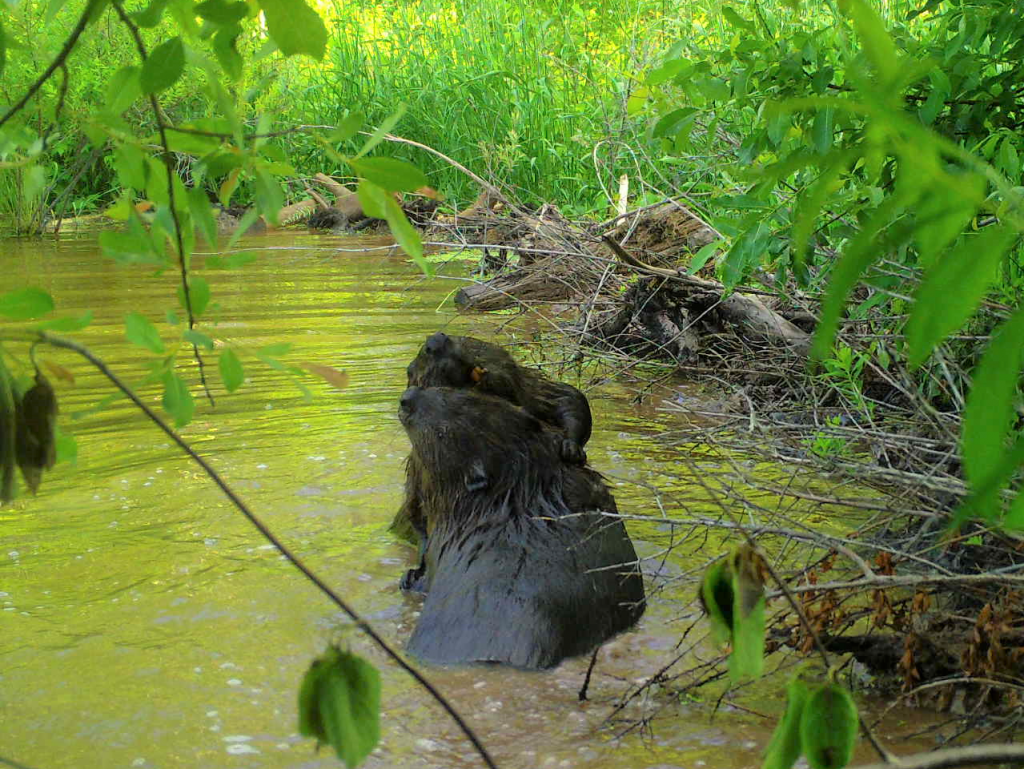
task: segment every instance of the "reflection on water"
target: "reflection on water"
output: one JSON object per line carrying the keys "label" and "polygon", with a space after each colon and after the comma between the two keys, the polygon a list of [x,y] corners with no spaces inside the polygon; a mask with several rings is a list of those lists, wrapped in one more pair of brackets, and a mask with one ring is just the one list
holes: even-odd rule
{"label": "reflection on water", "polygon": [[[177,449],[122,398],[97,413],[86,410],[111,391],[104,379],[68,353],[47,351],[42,356],[73,371],[75,384],[58,383],[63,423],[79,437],[78,466],[59,465],[44,480],[41,495],[0,511],[0,756],[40,769],[95,767],[336,767],[340,763],[296,734],[295,700],[298,681],[312,657],[334,640],[381,664],[384,676],[384,739],[368,766],[473,767],[479,763],[452,723],[280,557]],[[215,300],[198,328],[240,350],[249,380],[239,392],[226,397],[210,354],[205,368],[217,406],[199,397],[198,372],[189,349],[181,347],[179,364],[197,396],[195,421],[183,431],[273,530],[398,646],[405,644],[418,608],[397,591],[397,579],[414,555],[385,529],[399,503],[406,442],[395,415],[406,365],[426,335],[440,328],[489,336],[488,321],[437,310],[458,282],[422,279],[408,263],[383,251],[368,254],[339,251],[369,242],[279,233],[247,242],[261,257],[242,271],[206,272]],[[458,705],[503,767],[754,766],[772,724],[748,713],[729,712],[710,722],[706,710],[679,706],[663,715],[652,735],[611,739],[615,732],[601,729],[611,700],[629,683],[657,671],[679,636],[673,622],[688,611],[689,589],[657,593],[638,629],[613,641],[602,652],[588,704],[576,701],[587,661],[572,660],[550,673],[527,673],[497,668],[431,669],[428,676]],[[174,271],[157,276],[118,267],[100,256],[94,238],[4,243],[2,291],[35,283],[54,294],[60,315],[95,309],[96,322],[77,336],[130,382],[141,382],[149,354],[124,339],[123,316],[139,309],[156,323],[166,344],[179,334],[164,318],[176,308]],[[676,453],[646,439],[667,417],[636,408],[610,384],[591,392],[597,427],[588,451],[593,464],[614,479],[620,510],[631,513],[655,511],[645,484],[658,483],[671,497]],[[351,375],[346,391],[307,381],[316,396],[307,402],[289,377],[256,362],[254,350],[277,342],[293,342],[295,359],[336,366]],[[644,541],[645,527],[632,526],[642,556],[656,554],[660,546]],[[160,391],[150,386],[140,393],[158,408]],[[639,718],[645,706],[633,705],[619,717]]]}

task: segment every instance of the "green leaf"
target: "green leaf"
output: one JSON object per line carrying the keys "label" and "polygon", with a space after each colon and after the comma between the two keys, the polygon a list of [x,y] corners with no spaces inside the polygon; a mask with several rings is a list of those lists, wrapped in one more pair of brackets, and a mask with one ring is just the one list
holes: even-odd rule
{"label": "green leaf", "polygon": [[901,207],[912,202],[913,194],[892,194],[873,212],[858,234],[849,243],[832,271],[825,297],[821,306],[819,321],[814,337],[811,356],[821,359],[827,357],[832,346],[847,296],[869,264],[880,257],[884,239],[879,235]]}
{"label": "green leaf", "polygon": [[687,269],[687,274],[694,275],[712,258],[725,246],[725,241],[721,240],[716,240],[702,247],[695,255],[691,257],[689,266]]}
{"label": "green leaf", "polygon": [[915,208],[916,227],[915,236],[921,255],[920,266],[927,271],[934,265],[942,251],[959,235],[974,216],[985,196],[986,180],[979,174],[967,174],[955,176],[944,173],[935,180],[938,184],[927,190]]}
{"label": "green leaf", "polygon": [[55,429],[56,460],[58,463],[65,462],[73,465],[77,463],[78,451],[78,444],[74,437],[69,434],[63,432],[58,424]]}
{"label": "green leaf", "polygon": [[37,287],[28,287],[23,289],[14,290],[0,295],[0,315],[12,320],[24,320],[36,318],[53,311],[55,304],[49,293]]}
{"label": "green leaf", "polygon": [[170,87],[179,79],[183,71],[185,62],[184,47],[180,36],[175,36],[153,49],[143,65],[140,77],[140,85],[143,94],[153,94]]}
{"label": "green leaf", "polygon": [[220,354],[218,362],[219,369],[223,383],[228,392],[233,392],[239,388],[244,382],[244,370],[241,362],[236,353],[231,348],[225,348]]}
{"label": "green leaf", "polygon": [[307,737],[314,737],[319,745],[328,742],[318,699],[318,693],[330,668],[329,652],[325,657],[314,660],[305,674],[301,683],[298,700],[298,730],[300,735]]}
{"label": "green leaf", "polygon": [[399,205],[389,194],[385,202],[385,218],[392,234],[402,249],[425,274],[431,277],[434,273],[433,267],[424,257],[420,235],[410,223]]}
{"label": "green leaf", "polygon": [[717,643],[724,644],[730,641],[732,636],[734,601],[731,570],[728,558],[723,558],[706,569],[700,588],[699,596],[711,625],[713,637]]}
{"label": "green leaf", "polygon": [[[899,62],[895,45],[877,12],[864,0],[840,0],[839,8],[850,17],[860,39],[863,51],[879,76],[881,86],[885,86],[895,79]],[[898,98],[900,94],[893,94]]]}
{"label": "green leaf", "polygon": [[840,176],[847,168],[848,156],[844,153],[832,157],[818,178],[799,199],[791,233],[791,245],[797,266],[805,263],[816,220],[827,198],[832,194]]}
{"label": "green leaf", "polygon": [[217,225],[214,217],[212,204],[208,200],[203,190],[197,186],[193,186],[187,191],[189,209],[194,223],[210,247],[216,248],[217,242]]}
{"label": "green leaf", "polygon": [[82,330],[91,324],[93,317],[93,313],[91,310],[78,317],[71,317],[59,318],[43,322],[34,327],[38,330],[44,330],[60,332],[68,332]]}
{"label": "green leaf", "polygon": [[425,174],[410,163],[392,158],[379,157],[358,160],[354,159],[349,163],[357,175],[368,180],[389,191],[400,191],[411,192],[428,185],[429,181]]}
{"label": "green leaf", "polygon": [[668,81],[675,77],[690,67],[689,62],[682,59],[674,58],[666,61],[649,72],[646,77],[645,82],[646,86],[655,86]]}
{"label": "green leaf", "polygon": [[364,145],[353,159],[358,159],[364,156],[380,143],[405,114],[407,107],[404,103],[400,103],[396,110],[375,129]]}
{"label": "green leaf", "polygon": [[181,428],[191,422],[194,412],[194,401],[190,392],[182,379],[172,371],[168,371],[163,374],[164,391],[162,401],[162,405],[165,411],[174,418],[175,427]]}
{"label": "green leaf", "polygon": [[226,2],[226,0],[206,0],[193,7],[196,14],[205,20],[224,26],[236,24],[244,19],[249,11],[246,2]]}
{"label": "green leaf", "polygon": [[234,232],[230,236],[224,250],[228,251],[233,248],[238,241],[259,218],[259,211],[254,207],[247,210],[243,215],[239,221]]}
{"label": "green leaf", "polygon": [[[190,154],[196,156],[205,156],[219,149],[222,143],[222,138],[206,136],[172,129],[165,132],[167,139],[167,146],[170,151]],[[156,133],[146,138],[143,142],[153,145],[160,145],[162,141],[160,134]],[[180,127],[187,129],[195,127],[187,124]]]}
{"label": "green leaf", "polygon": [[359,201],[365,215],[372,218],[385,219],[388,199],[394,199],[381,187],[362,178],[358,183],[357,192]]}
{"label": "green leaf", "polygon": [[1022,347],[1024,343],[1024,308],[1020,308],[995,333],[988,349],[973,372],[973,382],[967,398],[962,427],[962,452],[964,472],[972,488],[977,492],[995,470],[1004,454],[1005,437],[1014,413],[1013,403],[1021,367]]}
{"label": "green leaf", "polygon": [[168,0],[152,0],[144,10],[133,12],[131,16],[140,27],[147,28],[152,28],[157,26],[160,22],[163,12],[168,4]]}
{"label": "green leaf", "polygon": [[357,110],[349,111],[328,136],[327,140],[332,143],[339,143],[344,142],[354,137],[362,127],[365,121],[365,114]]}
{"label": "green leaf", "polygon": [[125,192],[109,207],[102,212],[103,216],[118,221],[128,221],[131,217],[132,212],[134,208],[129,195]]}
{"label": "green leaf", "polygon": [[359,765],[377,745],[380,735],[380,674],[368,661],[332,646],[309,671],[300,691],[300,709],[299,724],[301,733],[325,741],[333,747],[338,757],[351,769]]}
{"label": "green leaf", "polygon": [[128,143],[115,145],[113,152],[113,163],[119,179],[123,187],[129,187],[139,191],[145,190],[148,183],[148,172],[147,157],[138,146]]}
{"label": "green leaf", "polygon": [[1002,522],[1002,526],[1007,530],[1012,531],[1017,531],[1024,530],[1024,492],[1019,492]]}
{"label": "green leaf", "polygon": [[325,51],[328,34],[320,16],[302,0],[258,0],[264,14],[269,35],[285,56],[304,54],[318,60],[322,59]]}
{"label": "green leaf", "polygon": [[288,354],[292,347],[292,343],[283,342],[281,343],[274,343],[263,347],[258,350],[256,354],[259,357],[267,357],[276,358]]}
{"label": "green leaf", "polygon": [[56,16],[66,3],[68,0],[49,0],[46,10],[43,17],[43,21],[44,25],[48,25]]}
{"label": "green leaf", "polygon": [[1015,182],[1019,180],[1020,172],[1020,164],[1019,157],[1014,142],[1014,137],[1007,136],[1001,143],[999,153],[998,165],[1005,175]]}
{"label": "green leaf", "polygon": [[730,557],[730,568],[732,583],[733,605],[732,652],[729,659],[730,678],[735,682],[745,678],[758,678],[763,671],[764,655],[764,642],[766,629],[765,618],[766,601],[763,584],[759,572],[759,556],[747,545],[739,547]]}
{"label": "green leaf", "polygon": [[853,699],[846,689],[834,683],[826,683],[812,690],[803,709],[800,727],[800,735],[803,752],[812,769],[841,769],[849,764],[856,740],[858,727],[858,715]]}
{"label": "green leaf", "polygon": [[[192,274],[188,276],[189,292],[189,301],[191,308],[193,318],[200,317],[205,311],[209,303],[211,292],[208,282],[203,277]],[[183,308],[188,309],[185,299],[185,295],[183,287],[179,285],[177,291],[179,302]]]}
{"label": "green leaf", "polygon": [[[953,513],[949,527],[952,531],[974,515],[987,520],[997,520],[1002,511],[999,493],[1024,463],[1024,435],[1021,435],[999,458],[982,481],[976,484],[972,482],[972,493]],[[1019,504],[1015,500],[1014,507]]]}
{"label": "green leaf", "polygon": [[32,164],[22,172],[22,199],[28,204],[32,204],[36,197],[42,192],[46,185],[46,170],[40,165]]}
{"label": "green leaf", "polygon": [[145,233],[105,231],[100,233],[99,240],[103,254],[110,257],[122,264],[140,264],[165,265],[167,261],[166,254],[155,252],[152,242]]}
{"label": "green leaf", "polygon": [[928,75],[932,86],[927,99],[920,109],[919,114],[923,123],[929,125],[933,122],[945,105],[945,101],[951,94],[951,84],[948,77],[939,67],[935,67]]}
{"label": "green leaf", "polygon": [[167,310],[165,317],[166,322],[170,325],[177,325],[180,323],[180,319],[176,313],[172,310]]}
{"label": "green leaf", "polygon": [[278,222],[278,214],[284,203],[284,196],[279,182],[268,173],[262,170],[257,170],[255,176],[255,195],[259,210],[269,223],[276,226]]}
{"label": "green leaf", "polygon": [[183,333],[183,338],[187,341],[198,347],[202,347],[208,350],[214,350],[214,341],[208,336],[193,329],[188,329]]}
{"label": "green leaf", "polygon": [[117,70],[111,77],[107,87],[104,103],[108,111],[115,115],[120,115],[142,94],[140,78],[140,69],[135,66],[125,66]]}
{"label": "green leaf", "polygon": [[726,20],[733,26],[747,31],[756,33],[757,29],[754,23],[744,18],[732,8],[727,5],[722,5],[721,11]]}
{"label": "green leaf", "polygon": [[730,288],[736,286],[765,255],[771,232],[768,222],[763,219],[758,221],[738,238],[734,242],[722,262],[722,276],[724,284]]}
{"label": "green leaf", "polygon": [[762,769],[790,769],[802,753],[800,730],[801,721],[809,692],[806,683],[796,676],[787,683],[787,697],[785,713],[776,728],[766,749]]}
{"label": "green leaf", "polygon": [[6,37],[2,21],[0,21],[0,76],[1,78],[6,64],[6,51],[7,47],[6,42]]}
{"label": "green leaf", "polygon": [[236,82],[241,79],[244,71],[244,61],[236,46],[236,41],[242,29],[237,26],[221,28],[214,36],[213,47],[215,55],[222,69],[229,78]]}
{"label": "green leaf", "polygon": [[254,261],[258,258],[257,254],[250,252],[239,252],[222,256],[216,255],[207,258],[204,265],[206,269],[219,269],[230,270],[240,268]]}
{"label": "green leaf", "polygon": [[916,294],[914,307],[906,328],[910,366],[915,368],[921,365],[940,341],[960,327],[974,311],[988,289],[997,279],[1002,258],[1016,238],[1016,232],[1005,226],[988,226],[979,235],[968,235],[949,253],[927,273]]}
{"label": "green leaf", "polygon": [[832,147],[833,143],[835,108],[830,106],[819,109],[815,116],[812,131],[812,139],[813,145],[819,154],[825,155]]}
{"label": "green leaf", "polygon": [[156,354],[164,354],[165,348],[158,332],[154,325],[143,314],[132,312],[125,315],[126,336],[131,343],[147,349]]}

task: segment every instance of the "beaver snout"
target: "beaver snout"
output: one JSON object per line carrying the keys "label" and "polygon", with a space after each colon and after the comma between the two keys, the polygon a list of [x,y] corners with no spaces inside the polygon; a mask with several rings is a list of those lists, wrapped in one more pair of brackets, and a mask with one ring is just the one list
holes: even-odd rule
{"label": "beaver snout", "polygon": [[417,404],[423,391],[421,387],[415,386],[407,388],[400,397],[399,413],[400,417],[407,417],[411,415],[415,412]]}

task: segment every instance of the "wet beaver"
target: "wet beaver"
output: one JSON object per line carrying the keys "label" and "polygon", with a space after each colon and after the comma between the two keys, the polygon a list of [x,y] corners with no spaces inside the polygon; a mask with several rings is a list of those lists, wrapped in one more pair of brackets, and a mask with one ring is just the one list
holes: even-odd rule
{"label": "wet beaver", "polygon": [[[586,456],[583,447],[590,438],[592,426],[592,416],[587,398],[575,387],[549,379],[539,371],[519,366],[509,353],[498,345],[468,336],[451,336],[438,332],[429,337],[407,369],[408,386],[469,388],[502,398],[521,407],[537,419],[562,431],[560,450],[562,458],[572,463],[585,464]],[[407,469],[405,501],[392,522],[391,529],[401,537],[413,541],[419,537],[421,544],[424,531],[420,510],[418,487],[419,470],[411,457]]]}
{"label": "wet beaver", "polygon": [[525,668],[553,667],[566,657],[583,654],[635,623],[643,613],[645,596],[635,550],[622,522],[600,512],[616,512],[615,502],[600,476],[589,468],[564,462],[560,454],[561,436],[525,410],[504,399],[472,389],[413,387],[401,395],[400,419],[409,436],[419,476],[420,503],[428,531],[423,578],[427,594],[421,615],[407,648],[411,654],[433,663],[501,662]]}

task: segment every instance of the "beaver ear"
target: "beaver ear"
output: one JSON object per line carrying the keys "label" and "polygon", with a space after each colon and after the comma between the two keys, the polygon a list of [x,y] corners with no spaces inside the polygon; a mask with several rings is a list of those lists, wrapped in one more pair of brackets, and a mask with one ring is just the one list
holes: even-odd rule
{"label": "beaver ear", "polygon": [[472,370],[470,374],[470,378],[474,384],[479,384],[483,379],[487,373],[487,369],[479,366],[475,366]]}
{"label": "beaver ear", "polygon": [[467,490],[471,492],[481,491],[487,488],[489,481],[484,465],[480,459],[475,459],[467,472],[465,478],[465,485]]}

